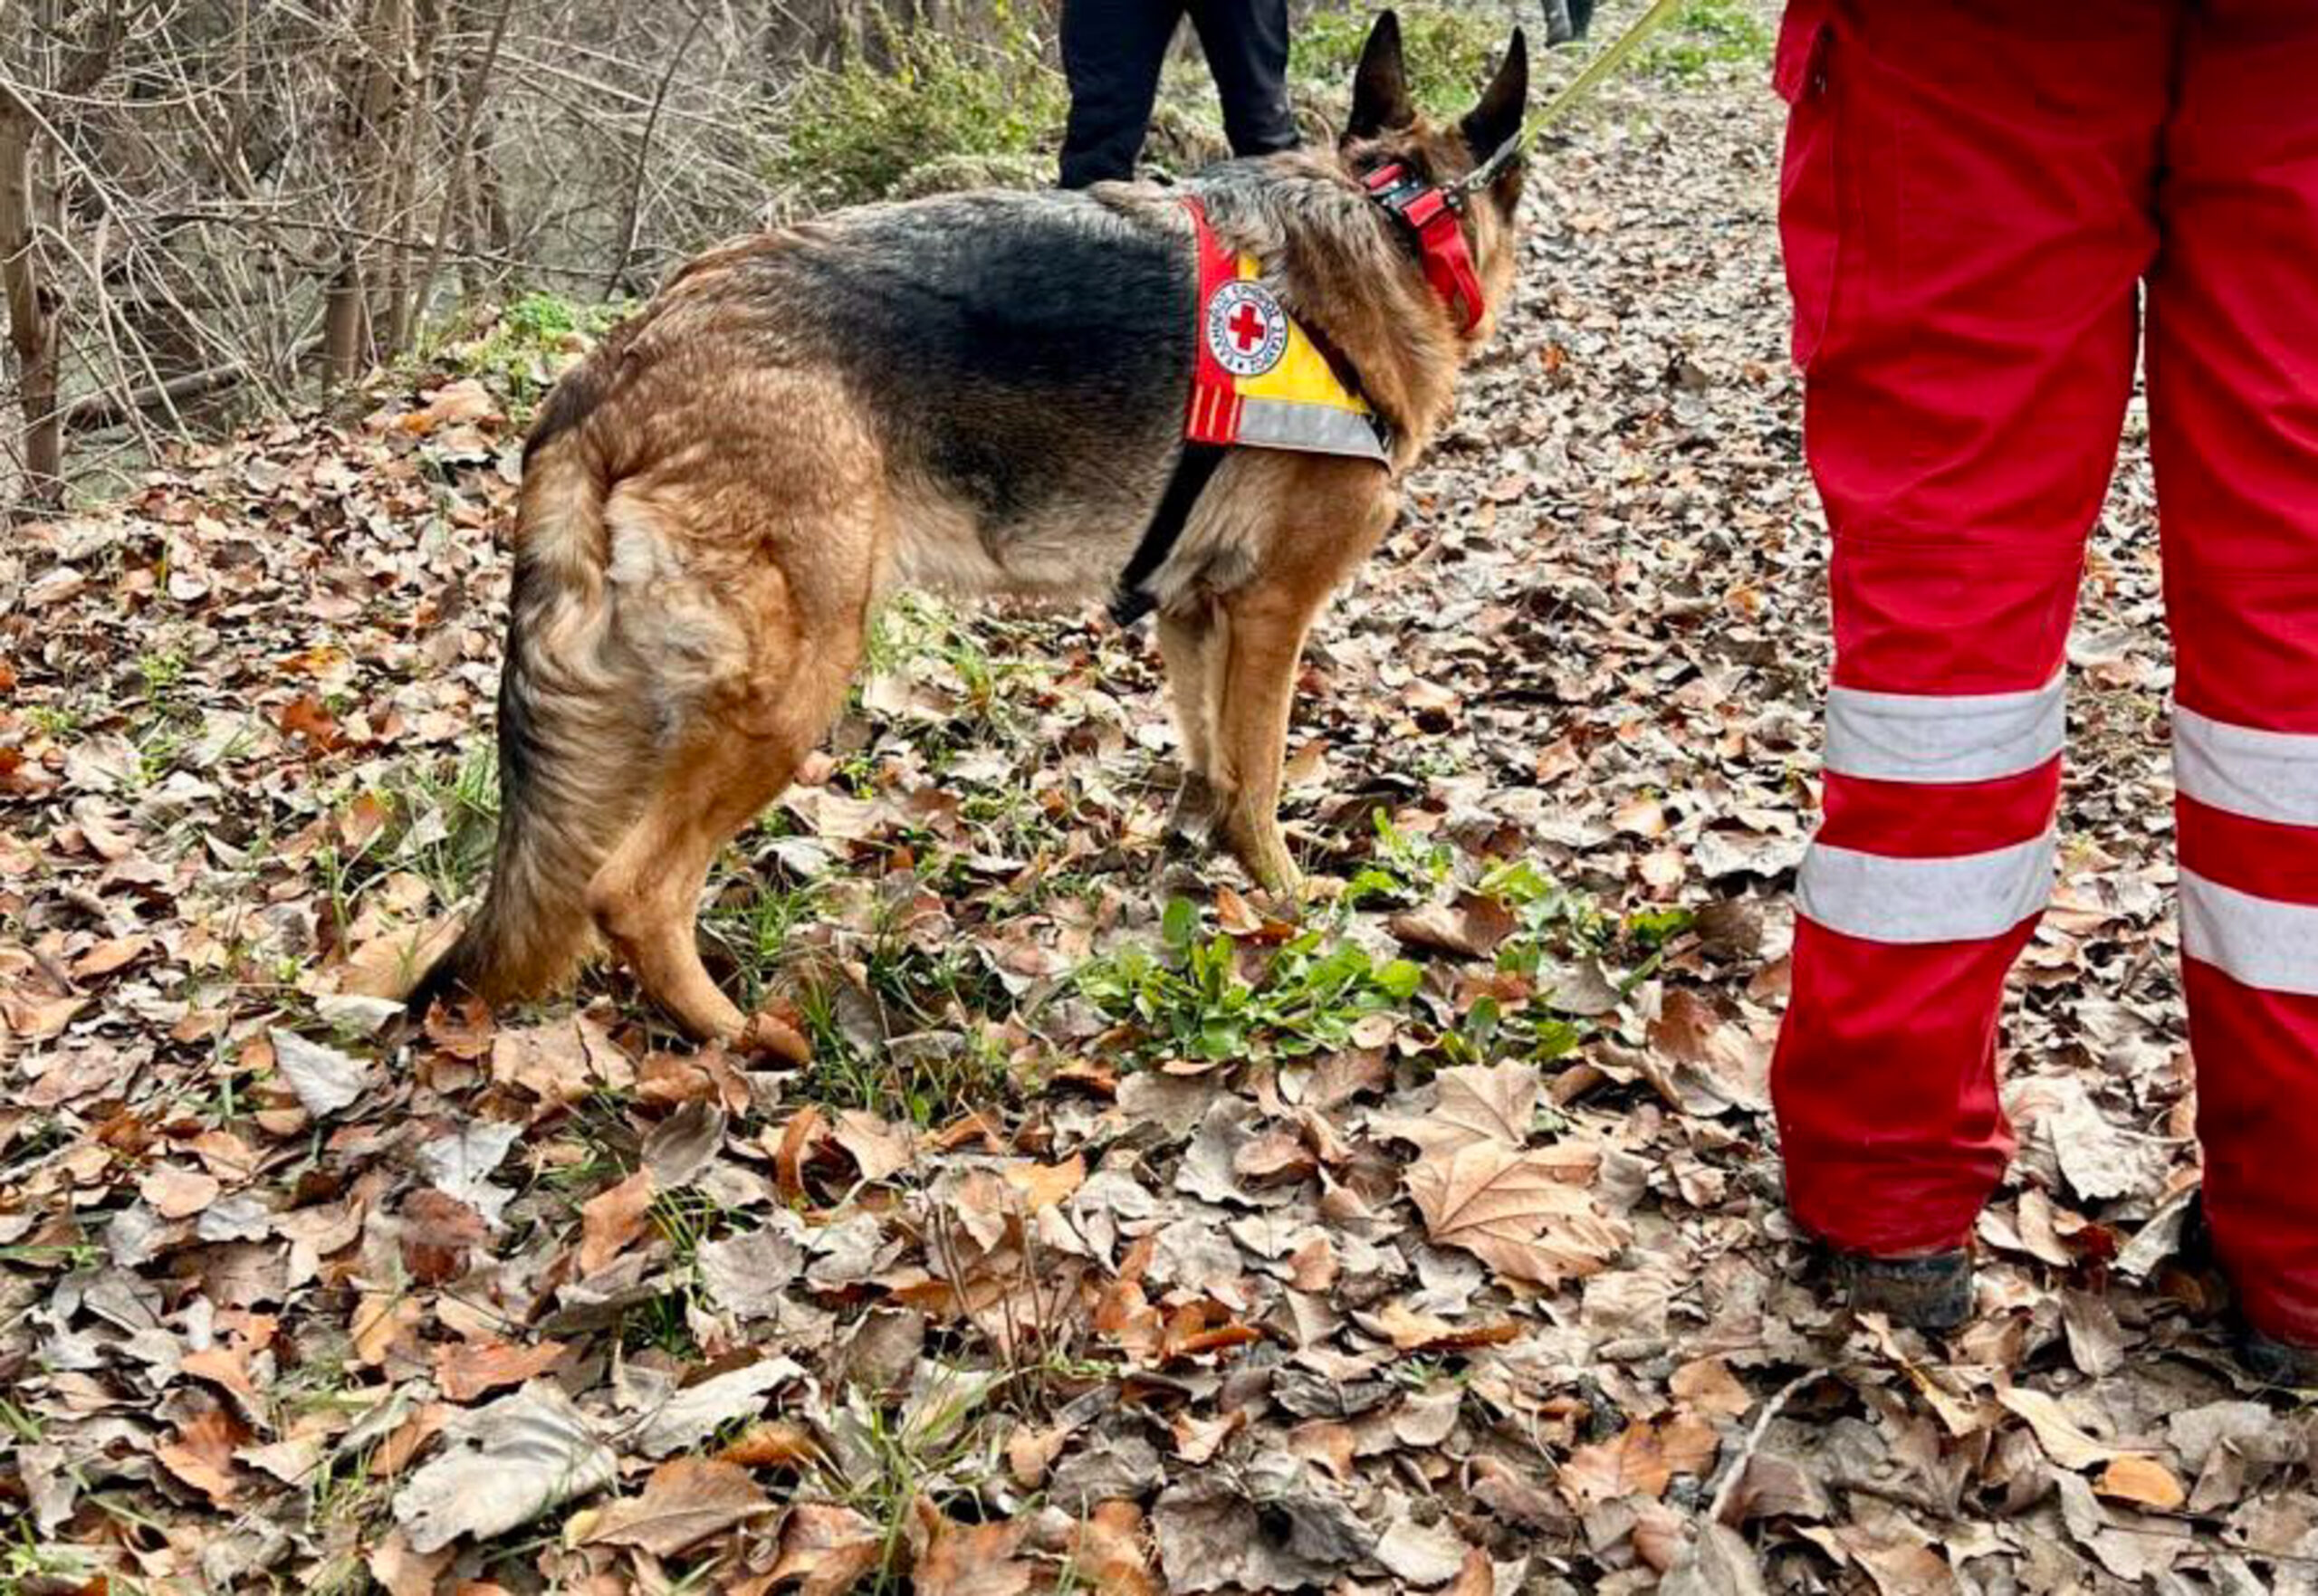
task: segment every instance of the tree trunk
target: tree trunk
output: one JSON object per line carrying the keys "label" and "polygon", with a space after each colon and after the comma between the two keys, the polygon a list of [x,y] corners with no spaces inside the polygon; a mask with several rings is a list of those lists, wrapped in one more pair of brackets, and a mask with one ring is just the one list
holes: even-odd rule
{"label": "tree trunk", "polygon": [[386,282],[382,353],[390,359],[406,351],[413,330],[412,279],[419,259],[420,244],[417,217],[417,177],[435,100],[436,42],[447,22],[436,0],[417,0],[417,13],[411,22],[416,52],[403,51],[407,74],[400,97],[400,150],[396,158],[387,224],[396,237]]}
{"label": "tree trunk", "polygon": [[16,362],[24,478],[22,504],[34,510],[55,509],[64,502],[63,434],[59,401],[62,340],[51,286],[45,282],[36,235],[39,199],[34,158],[35,123],[29,108],[11,91],[0,90],[0,287],[5,287],[11,344]]}
{"label": "tree trunk", "polygon": [[380,273],[376,269],[378,240],[387,213],[397,148],[398,116],[410,36],[411,0],[367,0],[348,72],[355,86],[344,111],[341,128],[343,210],[351,219],[340,241],[339,264],[326,292],[322,356],[325,383],[334,387],[358,377],[369,363],[374,339],[370,296]]}
{"label": "tree trunk", "polygon": [[[423,327],[429,301],[455,230],[463,230],[472,249],[474,230],[468,206],[467,177],[471,167],[482,164],[474,145],[476,129],[498,54],[513,10],[514,0],[501,0],[484,49],[465,83],[458,123],[450,148],[448,179],[429,254],[416,281],[411,314],[415,327]],[[469,269],[463,264],[463,280],[472,291]]]}

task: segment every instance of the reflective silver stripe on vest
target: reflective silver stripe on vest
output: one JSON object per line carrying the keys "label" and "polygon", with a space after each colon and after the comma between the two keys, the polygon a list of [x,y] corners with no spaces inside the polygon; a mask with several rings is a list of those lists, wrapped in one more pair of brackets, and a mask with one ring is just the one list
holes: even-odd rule
{"label": "reflective silver stripe on vest", "polygon": [[2043,909],[2052,889],[2056,847],[2050,832],[2026,842],[1988,852],[1957,856],[1918,858],[1877,855],[1814,843],[1799,869],[1797,908],[1805,917],[1827,929],[1863,940],[1900,945],[1986,940],[2003,934]]}
{"label": "reflective silver stripe on vest", "polygon": [[2244,985],[2264,990],[2318,995],[2318,907],[2264,899],[2217,884],[2184,869],[2179,874],[2183,952],[2217,968]]}
{"label": "reflective silver stripe on vest", "polygon": [[1250,397],[1244,398],[1235,441],[1240,444],[1355,456],[1389,464],[1390,459],[1369,416],[1328,406],[1279,399]]}
{"label": "reflective silver stripe on vest", "polygon": [[2196,801],[2239,817],[2304,827],[2318,827],[2318,737],[2254,729],[2217,721],[2176,704],[2173,708],[2175,778],[2178,789]]}
{"label": "reflective silver stripe on vest", "polygon": [[2015,776],[2035,769],[2062,752],[2065,732],[2064,679],[2058,674],[2045,687],[2028,692],[1950,696],[1895,693],[1836,687],[1828,693],[1825,769],[1835,775],[1911,783],[1963,783]]}

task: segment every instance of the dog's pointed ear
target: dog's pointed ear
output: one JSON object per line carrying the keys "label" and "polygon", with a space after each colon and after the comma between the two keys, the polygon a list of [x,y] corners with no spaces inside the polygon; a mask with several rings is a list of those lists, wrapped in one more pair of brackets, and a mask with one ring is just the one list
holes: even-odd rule
{"label": "dog's pointed ear", "polygon": [[1345,139],[1372,138],[1383,131],[1407,127],[1414,120],[1415,111],[1407,83],[1400,28],[1395,13],[1388,8],[1378,16],[1365,43],[1355,76],[1352,108],[1344,133]]}
{"label": "dog's pointed ear", "polygon": [[1484,159],[1518,134],[1522,127],[1528,95],[1528,72],[1525,32],[1517,26],[1498,72],[1471,112],[1463,119],[1460,128],[1476,159]]}

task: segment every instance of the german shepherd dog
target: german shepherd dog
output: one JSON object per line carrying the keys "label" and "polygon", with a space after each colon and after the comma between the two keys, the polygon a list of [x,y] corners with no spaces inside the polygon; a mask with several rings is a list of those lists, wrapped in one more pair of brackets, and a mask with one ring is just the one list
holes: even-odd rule
{"label": "german shepherd dog", "polygon": [[[744,1018],[709,977],[695,946],[696,903],[716,852],[783,790],[839,710],[878,597],[899,585],[1050,602],[1083,602],[1115,589],[1183,454],[1194,358],[1193,228],[1180,196],[1196,196],[1221,243],[1258,258],[1263,282],[1388,425],[1393,469],[1369,460],[1239,446],[1222,456],[1162,566],[1147,578],[1186,767],[1176,831],[1228,846],[1265,890],[1288,895],[1300,883],[1275,817],[1296,661],[1315,614],[1382,537],[1397,510],[1394,475],[1416,459],[1446,416],[1461,362],[1487,337],[1513,278],[1520,161],[1482,164],[1518,138],[1528,78],[1520,32],[1474,110],[1453,127],[1431,126],[1411,103],[1396,20],[1385,12],[1366,41],[1339,146],[1227,163],[1181,186],[1106,184],[1082,194],[978,193],[866,206],[729,244],[694,260],[556,386],[527,440],[498,722],[503,815],[488,894],[456,943],[413,994],[413,1008],[458,989],[493,1003],[547,994],[601,937],[676,1023],[704,1039],[740,1034]],[[1412,237],[1362,182],[1392,161],[1437,186],[1474,179],[1459,220],[1488,308],[1470,328],[1431,288]]]}

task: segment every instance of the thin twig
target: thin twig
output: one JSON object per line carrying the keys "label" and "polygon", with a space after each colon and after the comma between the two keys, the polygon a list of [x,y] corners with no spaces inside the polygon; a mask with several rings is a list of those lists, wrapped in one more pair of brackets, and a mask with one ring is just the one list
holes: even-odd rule
{"label": "thin twig", "polygon": [[669,59],[657,85],[639,140],[632,182],[628,190],[621,243],[602,290],[607,299],[617,294],[635,250],[641,213],[643,194],[652,142],[671,84],[709,15],[704,7],[695,12],[691,24]]}
{"label": "thin twig", "polygon": [[1829,1371],[1815,1368],[1796,1377],[1776,1392],[1763,1407],[1740,1449],[1724,1464],[1720,1479],[1711,1498],[1707,1516],[1708,1522],[1722,1522],[1747,1467],[1758,1453],[1770,1425],[1776,1420],[1792,1397],[1806,1386],[1828,1376]]}

